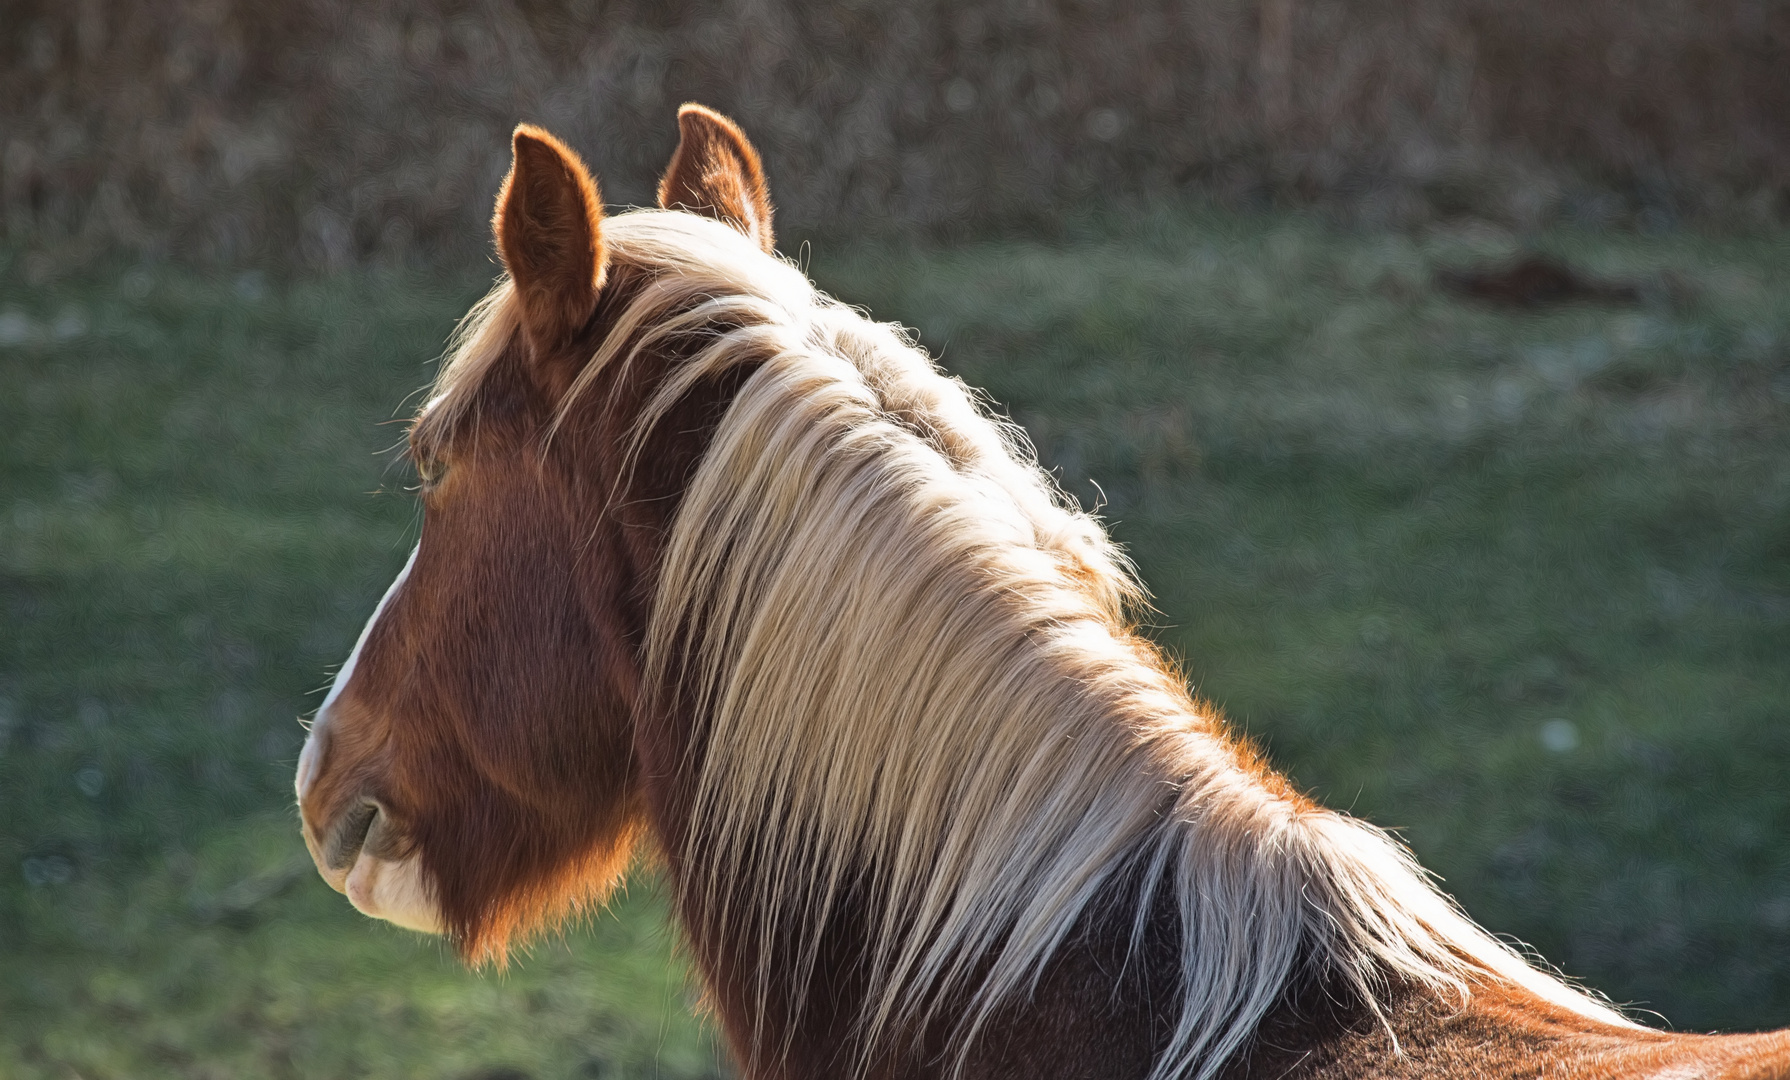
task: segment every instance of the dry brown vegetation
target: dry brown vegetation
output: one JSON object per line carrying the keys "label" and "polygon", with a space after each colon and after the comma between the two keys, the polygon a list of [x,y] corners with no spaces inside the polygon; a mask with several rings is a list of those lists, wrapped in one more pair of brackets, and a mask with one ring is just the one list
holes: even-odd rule
{"label": "dry brown vegetation", "polygon": [[1036,221],[1091,200],[1195,189],[1234,199],[1323,200],[1381,220],[1479,212],[1527,224],[1574,206],[1603,216],[1714,207],[1778,216],[1790,177],[1790,7],[1770,0],[760,0],[645,0],[499,3],[476,0],[134,0],[0,0],[0,236],[72,259],[117,247],[213,259],[337,266],[371,259],[460,257],[484,247],[482,222],[507,159],[507,131],[519,118],[543,123],[579,148],[603,178],[611,202],[645,201],[675,138],[674,106],[698,98],[736,116],[763,147],[786,228],[957,226]]}

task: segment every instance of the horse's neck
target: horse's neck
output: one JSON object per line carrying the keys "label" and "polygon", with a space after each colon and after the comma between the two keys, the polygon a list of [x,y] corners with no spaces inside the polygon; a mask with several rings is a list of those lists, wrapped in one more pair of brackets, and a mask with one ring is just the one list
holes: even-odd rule
{"label": "horse's neck", "polygon": [[[750,1080],[862,1077],[866,1080],[938,1080],[959,1075],[967,1080],[1046,1080],[1057,1077],[1146,1077],[1174,1027],[1181,979],[1178,920],[1169,890],[1163,889],[1142,938],[1135,938],[1134,883],[1115,883],[1044,967],[1034,993],[1000,1010],[956,1070],[952,1039],[967,1002],[947,1003],[929,1025],[895,1032],[880,1042],[884,1054],[866,1059],[859,1036],[862,1005],[870,989],[863,977],[871,934],[861,903],[841,902],[824,932],[816,987],[797,1001],[758,998],[750,976],[762,963],[749,933],[707,942],[699,936],[710,921],[702,911],[687,912],[681,921],[693,936],[694,953],[708,991],[707,1000]],[[774,969],[796,964],[793,951],[769,959]]]}

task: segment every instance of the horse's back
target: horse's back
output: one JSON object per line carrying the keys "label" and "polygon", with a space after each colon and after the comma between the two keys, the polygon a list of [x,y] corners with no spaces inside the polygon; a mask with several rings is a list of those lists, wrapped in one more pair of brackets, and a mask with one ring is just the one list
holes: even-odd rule
{"label": "horse's back", "polygon": [[1384,1008],[1384,1022],[1365,1009],[1341,1007],[1330,1001],[1291,1001],[1263,1026],[1249,1052],[1232,1063],[1224,1080],[1396,1080],[1538,1078],[1688,1080],[1782,1080],[1790,1077],[1790,1031],[1737,1035],[1703,1035],[1604,1025],[1563,1011],[1518,989],[1481,985],[1464,1007],[1415,989],[1395,994]]}
{"label": "horse's back", "polygon": [[[1559,1078],[1563,1080],[1790,1080],[1790,1030],[1740,1035],[1700,1035],[1605,1024],[1561,1009],[1521,989],[1488,982],[1475,987],[1465,1006],[1421,987],[1390,988],[1374,1011],[1334,981],[1294,981],[1248,1043],[1221,1070],[1217,1080],[1499,1080],[1506,1078]],[[1146,1080],[1171,1037],[1178,1011],[1179,932],[1162,893],[1140,939],[1117,906],[1099,905],[1047,967],[1026,1006],[999,1017],[973,1048],[960,1075],[993,1080]],[[940,1047],[926,1061],[891,1073],[899,1078],[939,1075]]]}

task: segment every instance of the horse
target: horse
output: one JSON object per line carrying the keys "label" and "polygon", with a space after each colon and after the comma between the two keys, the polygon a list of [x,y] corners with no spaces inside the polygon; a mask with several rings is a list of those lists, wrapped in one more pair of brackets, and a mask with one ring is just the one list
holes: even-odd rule
{"label": "horse", "polygon": [[1227,727],[1138,628],[1144,600],[1135,572],[1098,522],[1055,487],[1018,432],[896,329],[822,295],[777,249],[761,157],[731,120],[694,103],[679,110],[680,142],[658,188],[658,206],[609,215],[581,158],[543,129],[518,126],[492,227],[505,275],[465,317],[408,436],[423,508],[419,543],[377,607],[315,716],[296,771],[302,836],[322,876],[365,914],[446,937],[469,964],[502,964],[513,945],[603,901],[639,860],[656,861],[705,1000],[742,1075],[753,1080],[1023,1078],[1166,1080],[1551,1076],[1790,1077],[1790,1033],[1693,1036],[1648,1028],[1473,924],[1387,832],[1308,800]]}

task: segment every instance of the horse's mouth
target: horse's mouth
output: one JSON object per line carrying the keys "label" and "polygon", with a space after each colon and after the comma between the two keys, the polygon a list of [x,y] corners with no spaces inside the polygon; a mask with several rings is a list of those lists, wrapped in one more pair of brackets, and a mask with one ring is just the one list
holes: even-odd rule
{"label": "horse's mouth", "polygon": [[[332,888],[345,894],[360,912],[414,930],[440,934],[444,925],[436,904],[433,884],[426,879],[418,857],[384,805],[364,796],[338,815],[321,840],[310,849],[323,877]],[[307,845],[312,840],[307,828]]]}

